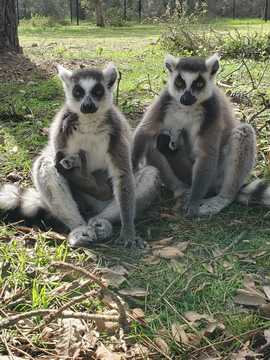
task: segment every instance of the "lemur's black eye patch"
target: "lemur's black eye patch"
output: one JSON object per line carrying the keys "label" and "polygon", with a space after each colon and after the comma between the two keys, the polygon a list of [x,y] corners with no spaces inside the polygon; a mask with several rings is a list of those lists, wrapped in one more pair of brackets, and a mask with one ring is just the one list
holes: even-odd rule
{"label": "lemur's black eye patch", "polygon": [[198,91],[202,90],[205,86],[205,80],[200,74],[199,77],[197,79],[193,81],[192,86],[192,90],[196,90]]}
{"label": "lemur's black eye patch", "polygon": [[105,90],[103,85],[99,83],[97,84],[92,88],[91,92],[94,97],[99,100],[104,96]]}
{"label": "lemur's black eye patch", "polygon": [[175,79],[175,80],[174,84],[177,89],[184,89],[186,86],[186,84],[184,80],[179,73]]}
{"label": "lemur's black eye patch", "polygon": [[76,84],[73,88],[72,93],[74,98],[78,100],[82,98],[85,94],[85,91],[84,90],[80,85]]}

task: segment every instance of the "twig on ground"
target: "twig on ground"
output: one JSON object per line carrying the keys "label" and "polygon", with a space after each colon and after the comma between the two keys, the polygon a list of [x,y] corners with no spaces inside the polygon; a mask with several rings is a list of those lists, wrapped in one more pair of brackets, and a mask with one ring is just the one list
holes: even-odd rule
{"label": "twig on ground", "polygon": [[[35,310],[18,314],[16,315],[8,316],[7,318],[0,320],[0,329],[7,328],[13,325],[18,323],[20,321],[29,318],[37,316],[44,316],[53,315],[58,312],[58,310],[40,309],[39,310]],[[66,318],[73,318],[89,320],[99,320],[101,319],[105,321],[118,322],[119,320],[119,316],[115,315],[97,314],[91,314],[79,312],[66,311],[62,311],[61,316],[61,317]]]}
{"label": "twig on ground", "polygon": [[67,303],[63,305],[63,306],[51,313],[45,316],[43,324],[37,326],[33,331],[35,331],[43,329],[43,327],[48,325],[51,322],[57,318],[61,316],[64,311],[77,303],[82,302],[84,299],[92,297],[97,294],[97,291],[96,290],[92,290],[88,292],[79,296],[75,297]]}
{"label": "twig on ground", "polygon": [[66,268],[71,269],[84,275],[92,280],[100,286],[104,291],[108,293],[112,299],[116,304],[118,308],[119,316],[119,321],[120,325],[124,328],[126,328],[128,324],[127,318],[127,314],[123,305],[117,295],[112,291],[108,289],[106,284],[99,278],[87,270],[84,269],[80,267],[69,263],[61,262],[53,262],[52,265],[56,267],[62,268]]}
{"label": "twig on ground", "polygon": [[251,81],[252,86],[252,90],[255,90],[257,87],[255,83],[254,79],[248,66],[244,58],[241,59],[242,63],[246,69],[248,74]]}

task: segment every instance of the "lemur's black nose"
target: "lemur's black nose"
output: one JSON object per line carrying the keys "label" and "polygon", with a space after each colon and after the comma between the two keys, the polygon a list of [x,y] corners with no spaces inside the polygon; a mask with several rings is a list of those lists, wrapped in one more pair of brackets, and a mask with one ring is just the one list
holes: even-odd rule
{"label": "lemur's black nose", "polygon": [[82,113],[86,114],[89,113],[95,113],[98,109],[98,108],[94,103],[94,102],[90,100],[91,101],[84,102],[82,103],[80,108]]}
{"label": "lemur's black nose", "polygon": [[196,101],[197,100],[195,96],[193,96],[191,92],[187,90],[188,91],[185,91],[183,95],[182,95],[180,99],[180,103],[184,105],[189,106],[193,105]]}

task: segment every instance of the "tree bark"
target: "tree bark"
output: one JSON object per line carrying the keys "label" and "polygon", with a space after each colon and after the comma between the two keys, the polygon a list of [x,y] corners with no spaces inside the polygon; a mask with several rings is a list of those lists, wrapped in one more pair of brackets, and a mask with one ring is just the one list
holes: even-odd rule
{"label": "tree bark", "polygon": [[16,7],[16,0],[0,0],[0,51],[6,51],[8,50],[16,52],[21,52],[21,49],[19,45],[18,34],[17,29],[18,23]]}
{"label": "tree bark", "polygon": [[99,27],[105,27],[104,13],[103,10],[103,1],[101,0],[95,0],[95,4],[96,20],[96,25]]}
{"label": "tree bark", "polygon": [[264,13],[264,20],[267,21],[268,19],[268,12],[269,4],[269,0],[265,0]]}

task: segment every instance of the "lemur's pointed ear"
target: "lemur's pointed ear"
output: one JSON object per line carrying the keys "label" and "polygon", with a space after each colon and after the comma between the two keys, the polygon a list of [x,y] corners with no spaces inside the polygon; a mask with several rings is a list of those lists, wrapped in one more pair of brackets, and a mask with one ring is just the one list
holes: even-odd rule
{"label": "lemur's pointed ear", "polygon": [[104,78],[108,88],[113,88],[116,82],[118,76],[118,72],[116,67],[113,63],[109,63],[105,68],[103,71]]}
{"label": "lemur's pointed ear", "polygon": [[179,59],[173,56],[174,55],[167,54],[165,58],[165,66],[169,72],[173,72],[174,71],[176,67],[178,62],[179,62]]}
{"label": "lemur's pointed ear", "polygon": [[215,54],[213,55],[207,59],[206,60],[206,65],[208,72],[210,72],[211,77],[212,76],[216,74],[219,68],[219,62],[220,58],[218,54]]}
{"label": "lemur's pointed ear", "polygon": [[61,65],[57,64],[57,69],[59,78],[64,82],[66,83],[69,82],[70,79],[72,75],[72,71],[69,70],[65,68]]}

